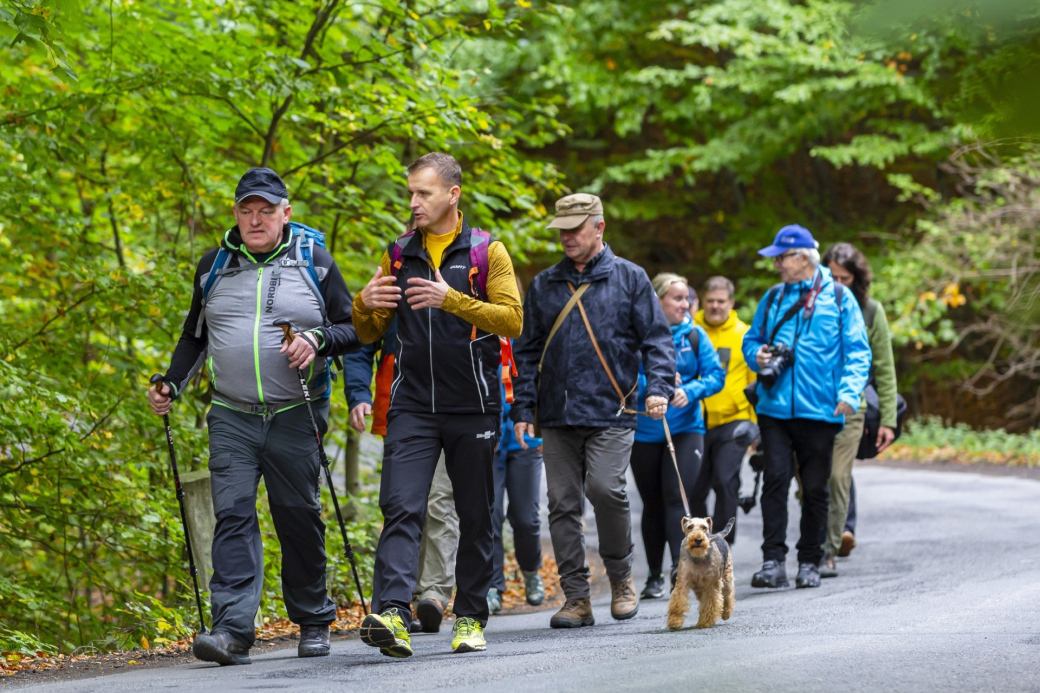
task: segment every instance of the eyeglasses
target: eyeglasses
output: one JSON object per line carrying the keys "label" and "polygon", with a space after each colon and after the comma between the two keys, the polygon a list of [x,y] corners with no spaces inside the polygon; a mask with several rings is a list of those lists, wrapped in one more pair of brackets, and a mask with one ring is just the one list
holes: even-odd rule
{"label": "eyeglasses", "polygon": [[783,263],[785,259],[799,255],[800,253],[796,251],[784,253],[778,256],[774,257],[774,263]]}

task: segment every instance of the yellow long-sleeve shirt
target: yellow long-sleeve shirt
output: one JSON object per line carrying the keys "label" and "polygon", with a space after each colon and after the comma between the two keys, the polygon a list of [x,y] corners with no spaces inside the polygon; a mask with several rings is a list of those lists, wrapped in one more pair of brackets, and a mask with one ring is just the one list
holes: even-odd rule
{"label": "yellow long-sleeve shirt", "polygon": [[[493,241],[488,248],[487,302],[449,287],[442,308],[486,332],[515,339],[521,335],[523,320],[523,310],[510,257],[502,242]],[[394,318],[396,310],[387,308],[369,309],[362,300],[362,295],[359,291],[354,297],[353,308],[353,323],[361,340],[366,343],[374,342],[386,332]],[[454,231],[436,239],[434,243],[428,243],[428,237],[423,229],[419,229],[428,255],[436,254],[436,264],[431,263],[432,269],[438,269],[442,253],[462,231],[463,217],[460,212],[458,223]],[[388,252],[384,251],[380,264],[384,276],[391,275],[390,258]]]}
{"label": "yellow long-sleeve shirt", "polygon": [[[699,310],[694,318],[695,323],[704,329],[720,357],[726,369],[726,377],[723,390],[716,394],[703,400],[707,415],[706,422],[708,430],[736,420],[757,420],[754,410],[748,401],[743,391],[748,384],[757,378],[745,361],[741,347],[744,335],[750,327],[738,318],[735,311],[731,311],[726,321],[716,326],[708,324],[704,318],[704,310]],[[728,350],[728,359],[722,357],[726,354],[724,350]]]}

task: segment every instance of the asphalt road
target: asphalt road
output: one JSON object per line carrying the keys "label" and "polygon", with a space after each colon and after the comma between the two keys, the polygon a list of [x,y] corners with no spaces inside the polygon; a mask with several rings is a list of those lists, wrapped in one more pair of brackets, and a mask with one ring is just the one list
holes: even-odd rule
{"label": "asphalt road", "polygon": [[[759,565],[760,514],[741,516],[740,537],[734,549],[738,600],[733,618],[710,629],[669,632],[664,628],[666,601],[644,602],[636,619],[622,623],[611,621],[606,596],[594,601],[598,625],[576,631],[549,630],[549,612],[492,618],[488,628],[488,652],[453,656],[449,650],[450,634],[414,636],[415,657],[392,661],[353,638],[334,642],[331,657],[299,661],[289,649],[253,657],[253,666],[225,668],[199,663],[28,687],[24,690],[129,692],[160,691],[372,691],[399,693],[430,690],[524,692],[653,690],[658,691],[1040,691],[1040,481],[1025,479],[862,466],[856,472],[860,506],[859,545],[849,560],[838,563],[842,575],[813,590],[762,591],[749,588],[750,578]],[[796,507],[792,501],[791,546],[797,538]],[[792,549],[787,568],[792,581],[796,566]],[[638,567],[641,586],[645,570],[641,558]]]}

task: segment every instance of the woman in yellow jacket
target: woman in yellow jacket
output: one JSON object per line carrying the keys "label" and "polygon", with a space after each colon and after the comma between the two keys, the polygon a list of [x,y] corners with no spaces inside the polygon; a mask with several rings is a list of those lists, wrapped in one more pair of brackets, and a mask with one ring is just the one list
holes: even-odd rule
{"label": "woman in yellow jacket", "polygon": [[[733,429],[740,421],[756,419],[754,410],[744,394],[744,388],[756,378],[745,361],[741,347],[743,336],[750,327],[738,318],[734,309],[734,285],[728,278],[717,276],[707,280],[701,297],[704,308],[695,314],[695,323],[704,329],[716,350],[726,375],[723,391],[703,400],[707,429],[704,441],[704,460],[696,483],[690,495],[691,511],[694,516],[703,517],[708,515],[706,501],[710,490],[715,490],[716,500],[713,516],[713,526],[722,527],[732,518],[737,516],[741,463],[746,450],[733,442]],[[727,538],[730,544],[735,543],[736,524]]]}

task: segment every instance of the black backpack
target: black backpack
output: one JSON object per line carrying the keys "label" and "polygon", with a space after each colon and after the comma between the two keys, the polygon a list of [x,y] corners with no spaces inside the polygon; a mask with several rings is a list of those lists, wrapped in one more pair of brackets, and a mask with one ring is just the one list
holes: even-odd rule
{"label": "black backpack", "polygon": [[[856,456],[857,459],[871,459],[877,457],[878,453],[876,441],[881,422],[879,398],[876,387],[876,380],[873,364],[870,373],[870,378],[864,392],[867,406],[865,416],[863,433]],[[906,400],[902,396],[897,394],[897,424],[895,430],[895,441],[901,436],[904,418],[908,408]],[[870,302],[864,314],[864,319],[868,329],[873,326],[878,304],[874,302]]]}

